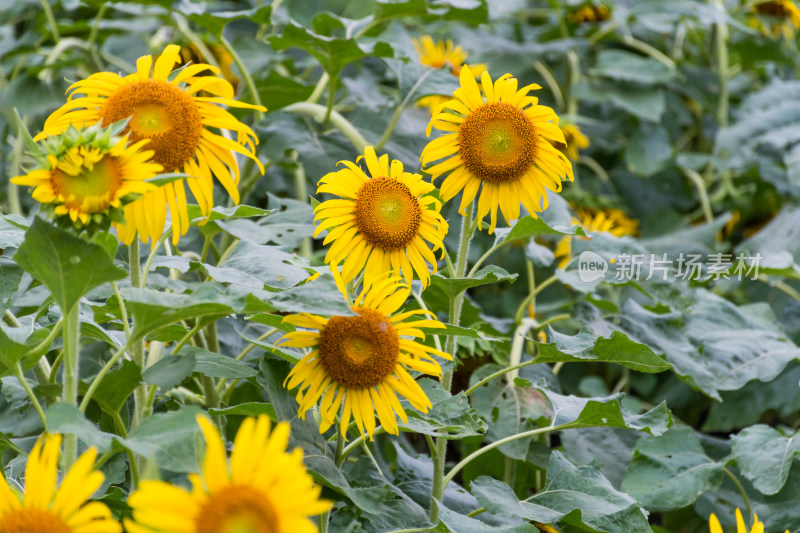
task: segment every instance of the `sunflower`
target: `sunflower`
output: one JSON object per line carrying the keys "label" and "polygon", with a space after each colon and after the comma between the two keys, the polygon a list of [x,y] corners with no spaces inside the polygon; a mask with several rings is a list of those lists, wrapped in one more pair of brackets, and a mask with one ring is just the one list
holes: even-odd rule
{"label": "sunflower", "polygon": [[[477,79],[486,69],[486,64],[476,64],[468,66],[465,63],[467,55],[460,45],[454,47],[452,41],[435,41],[429,36],[424,36],[420,39],[411,39],[419,55],[421,64],[436,68],[440,68],[449,63],[452,74],[458,78],[463,68],[468,68]],[[415,103],[419,107],[428,107],[433,115],[440,105],[450,100],[450,96],[434,94],[422,97]]]}
{"label": "sunflower", "polygon": [[590,143],[588,139],[581,131],[578,126],[571,124],[563,124],[560,127],[565,139],[565,144],[555,143],[555,146],[560,150],[572,161],[577,161],[579,158],[579,150],[583,150],[589,147]]}
{"label": "sunflower", "polygon": [[11,182],[17,185],[34,187],[32,195],[35,200],[43,204],[50,204],[56,217],[67,216],[74,222],[86,227],[91,221],[100,224],[115,217],[112,211],[121,208],[123,203],[132,199],[130,195],[139,195],[157,189],[154,185],[145,181],[156,176],[162,169],[161,165],[150,161],[153,155],[153,150],[140,150],[149,142],[145,139],[128,146],[128,139],[112,136],[112,128],[101,129],[98,125],[80,131],[72,128],[60,136],[43,143],[41,163],[42,167],[22,176],[12,177]]}
{"label": "sunflower", "polygon": [[407,423],[407,416],[396,395],[404,396],[414,408],[426,413],[432,406],[424,392],[409,373],[408,369],[439,377],[441,373],[440,365],[430,354],[451,360],[451,355],[418,343],[413,338],[426,338],[420,328],[443,328],[444,324],[434,319],[405,320],[416,315],[433,313],[418,309],[394,315],[410,294],[410,289],[398,277],[388,277],[377,282],[359,296],[352,308],[357,316],[334,316],[329,319],[307,313],[285,317],[284,322],[312,330],[287,333],[278,343],[286,346],[313,349],[290,372],[284,384],[291,390],[299,385],[298,399],[300,417],[320,400],[320,432],[324,433],[332,426],[342,404],[341,432],[344,437],[352,415],[361,436],[366,432],[371,439],[375,430],[375,410],[384,429],[389,433],[398,434],[395,412]]}
{"label": "sunflower", "polygon": [[486,97],[484,102],[479,86],[471,75],[462,69],[460,80],[461,87],[452,93],[457,99],[452,99],[441,108],[441,112],[432,117],[427,129],[429,136],[433,127],[449,133],[429,142],[422,153],[421,160],[424,165],[446,157],[448,159],[425,170],[435,178],[446,173],[450,173],[442,184],[440,194],[445,202],[463,190],[460,213],[471,203],[483,184],[478,204],[478,218],[491,214],[490,234],[495,230],[498,206],[508,222],[520,216],[520,202],[532,214],[547,208],[546,188],[559,193],[565,175],[573,180],[572,166],[566,156],[553,147],[550,141],[565,143],[564,135],[558,127],[558,117],[550,107],[537,105],[538,99],[528,95],[529,90],[541,88],[534,84],[517,90],[517,80],[506,73],[493,83],[487,71],[481,75],[481,84]]}
{"label": "sunflower", "polygon": [[[622,211],[618,209],[596,210],[589,208],[579,208],[577,212],[577,218],[573,217],[572,221],[573,225],[581,225],[585,231],[592,233],[604,232],[619,237],[630,235],[635,235],[638,231],[638,221],[630,218]],[[572,235],[567,235],[560,239],[554,251],[554,256],[559,259],[558,268],[563,268],[568,264],[571,257],[571,249]]]}
{"label": "sunflower", "polygon": [[[716,516],[712,513],[709,519],[709,523],[710,533],[724,533],[720,523]],[[737,533],[748,533],[747,529],[740,510],[737,507],[736,511]],[[760,522],[756,514],[754,514],[754,523],[752,528],[749,533],[763,533],[765,529],[764,523]],[[789,533],[788,529],[784,533]]]}
{"label": "sunflower", "polygon": [[29,455],[25,473],[25,494],[21,499],[0,474],[0,531],[7,533],[121,533],[121,528],[106,505],[100,502],[87,502],[94,492],[98,490],[104,481],[104,474],[93,470],[97,452],[93,447],[83,453],[65,475],[57,489],[58,463],[61,435],[49,435],[38,440]]}
{"label": "sunflower", "polygon": [[566,19],[570,22],[576,24],[593,23],[602,22],[610,18],[610,11],[607,5],[601,4],[595,4],[590,2],[582,5],[576,9],[567,14]]}
{"label": "sunflower", "polygon": [[752,6],[754,15],[750,20],[750,26],[754,27],[767,36],[776,38],[783,36],[789,40],[794,39],[795,29],[800,26],[800,8],[791,0],[774,0],[759,2]]}
{"label": "sunflower", "polygon": [[[68,102],[49,117],[37,139],[60,134],[71,125],[79,126],[100,123],[105,126],[129,118],[125,133],[133,143],[148,139],[147,149],[154,151],[153,161],[162,165],[164,172],[182,172],[196,179],[174,181],[145,195],[125,208],[125,224],[116,226],[120,239],[129,245],[138,233],[143,243],[152,238],[153,246],[164,230],[168,205],[171,218],[174,244],[187,231],[189,225],[184,184],[188,185],[203,213],[207,215],[213,206],[213,176],[219,181],[236,203],[239,199],[237,185],[239,170],[232,151],[250,157],[264,171],[254,152],[257,139],[253,131],[217,104],[262,110],[266,108],[237,102],[230,83],[215,75],[220,70],[207,64],[190,65],[171,76],[171,70],[180,59],[180,46],[170,44],[155,61],[150,54],[137,59],[137,72],[124,77],[108,72],[97,73],[70,86]],[[233,131],[237,136],[236,142],[213,132],[210,128]],[[215,96],[197,96],[200,90]]]}
{"label": "sunflower", "polygon": [[[315,210],[315,221],[320,222],[315,231],[315,237],[324,230],[330,230],[323,244],[333,243],[327,253],[325,260],[335,272],[338,265],[343,262],[341,275],[344,283],[350,282],[364,269],[364,287],[392,270],[401,273],[409,284],[415,271],[424,286],[430,282],[429,263],[436,272],[434,251],[442,246],[442,241],[448,230],[448,225],[440,214],[441,202],[428,194],[434,189],[433,185],[423,181],[421,175],[404,172],[402,163],[396,160],[390,161],[387,154],[378,158],[373,148],[367,146],[363,157],[370,175],[366,174],[353,162],[341,161],[347,167],[328,174],[321,179],[316,193],[330,193],[341,197],[320,203]],[[425,241],[434,245],[432,251]]]}
{"label": "sunflower", "polygon": [[255,418],[246,418],[237,432],[229,467],[224,442],[214,425],[207,417],[201,415],[196,417],[205,438],[206,450],[202,475],[192,474],[189,478],[193,488],[192,492],[162,481],[142,481],[140,488],[129,497],[128,502],[133,511],[133,520],[124,520],[128,533],[214,533],[231,532],[316,533],[318,527],[306,517],[327,512],[331,503],[319,499],[321,488],[315,484],[303,464],[303,451],[299,448],[286,452],[291,426],[286,422],[279,423],[270,433],[270,419],[264,415]]}
{"label": "sunflower", "polygon": [[[212,55],[219,67],[221,76],[230,83],[235,93],[239,84],[239,78],[233,73],[233,58],[226,48],[220,44],[206,44],[207,51]],[[197,63],[203,63],[208,60],[198,46],[194,43],[190,43],[186,46],[181,47],[180,52],[181,57],[180,62],[181,66]]]}

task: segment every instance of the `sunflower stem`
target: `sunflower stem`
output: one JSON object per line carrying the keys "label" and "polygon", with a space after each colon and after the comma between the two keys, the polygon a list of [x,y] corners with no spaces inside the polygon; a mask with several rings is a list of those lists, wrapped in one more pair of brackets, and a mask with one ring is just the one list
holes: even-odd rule
{"label": "sunflower stem", "polygon": [[692,169],[687,168],[683,168],[684,173],[693,183],[697,189],[705,219],[707,223],[711,223],[713,220],[713,214],[708,194],[704,180],[697,172]]}
{"label": "sunflower stem", "polygon": [[[306,203],[308,199],[307,177],[304,166],[298,158],[298,150],[293,150],[291,154],[291,160],[296,164],[293,174],[295,185],[295,191],[297,199],[301,202]],[[299,253],[300,256],[310,260],[312,253],[312,243],[311,238],[307,236],[301,242]]]}
{"label": "sunflower stem", "polygon": [[98,70],[102,70],[103,66],[100,55],[96,47],[96,43],[99,27],[99,25],[105,14],[108,4],[102,3],[100,7],[91,27],[90,33],[87,44],[95,66]]}
{"label": "sunflower stem", "polygon": [[48,0],[40,0],[42,7],[51,30],[54,41],[58,42],[61,38],[57,27],[57,23],[54,16],[53,12]]}
{"label": "sunflower stem", "polygon": [[[143,288],[143,281],[141,273],[139,242],[138,234],[128,247],[129,255],[129,274],[131,287],[138,288]],[[137,427],[143,420],[142,416],[146,402],[147,390],[145,384],[140,384],[134,391],[134,397],[135,403],[132,427]],[[144,371],[145,365],[145,352],[144,339],[134,340],[130,347],[130,353],[133,361],[139,367],[140,371]]]}
{"label": "sunflower stem", "polygon": [[337,78],[336,74],[330,77],[328,88],[328,97],[325,115],[323,122],[323,124],[327,124],[330,121],[335,101],[335,95]]}
{"label": "sunflower stem", "polygon": [[[63,384],[62,401],[77,408],[79,369],[80,318],[79,314],[79,304],[77,303],[67,312],[62,333],[63,345]],[[73,434],[66,434],[64,438],[64,471],[68,470],[74,463],[77,457],[77,437]]]}
{"label": "sunflower stem", "polygon": [[384,132],[381,138],[375,147],[376,152],[381,150],[389,139],[398,122],[400,117],[407,106],[411,98],[422,84],[435,70],[433,69],[428,69],[411,88],[403,100],[396,108],[391,119]]}
{"label": "sunflower stem", "polygon": [[740,493],[742,497],[746,507],[748,517],[752,516],[752,511],[750,501],[746,491],[736,475],[734,475],[732,471],[726,467],[721,468],[725,474],[729,477],[736,486]]}
{"label": "sunflower stem", "polygon": [[320,78],[312,93],[306,101],[308,103],[316,104],[321,96],[328,83],[330,78],[326,70]]}
{"label": "sunflower stem", "polygon": [[24,376],[23,370],[19,362],[17,362],[13,369],[18,380],[28,396],[41,419],[43,426],[46,430],[47,426],[45,414],[35,394]]}
{"label": "sunflower stem", "polygon": [[365,147],[370,145],[360,133],[346,118],[336,111],[332,111],[326,119],[327,108],[324,106],[307,102],[297,102],[282,109],[287,112],[300,114],[306,116],[310,116],[319,123],[325,122],[329,120],[332,125],[341,131],[356,149],[357,152],[363,153]]}
{"label": "sunflower stem", "polygon": [[[439,510],[437,501],[442,501],[445,487],[444,472],[448,439],[444,437],[438,437],[436,441],[436,451],[433,457],[433,474],[430,513],[430,521],[435,524],[438,520]],[[466,270],[470,243],[475,227],[473,223],[474,202],[471,202],[462,220],[460,242],[456,258],[455,277],[464,277]],[[456,326],[460,325],[460,318],[464,297],[463,291],[453,297],[450,303],[449,323]],[[456,349],[457,345],[455,336],[449,336],[446,345],[446,352],[451,354],[457,365]],[[449,392],[452,385],[453,371],[443,372],[441,381],[442,387]]]}
{"label": "sunflower stem", "polygon": [[[224,36],[222,32],[220,32],[219,37],[221,43],[231,56],[244,78],[252,97],[254,104],[263,107],[260,96],[252,77],[241,58],[229,41]],[[260,120],[264,118],[264,113],[261,109],[256,110],[258,119]]]}
{"label": "sunflower stem", "polygon": [[[22,131],[18,131],[16,137],[12,153],[10,172],[10,177],[16,176],[20,170],[20,166],[24,145],[24,135]],[[22,210],[18,185],[8,182],[8,197],[10,213],[17,215],[23,215]],[[28,118],[27,117],[21,117],[22,123],[27,129]]]}

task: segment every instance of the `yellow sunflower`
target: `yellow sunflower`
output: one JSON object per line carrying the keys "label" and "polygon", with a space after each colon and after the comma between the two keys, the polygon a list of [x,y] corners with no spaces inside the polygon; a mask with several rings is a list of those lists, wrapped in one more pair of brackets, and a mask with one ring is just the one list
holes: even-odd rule
{"label": "yellow sunflower", "polygon": [[[630,218],[622,211],[618,209],[598,210],[587,208],[579,208],[577,212],[577,218],[573,217],[572,225],[581,225],[585,231],[592,233],[604,232],[619,237],[630,235],[635,235],[638,231],[638,221]],[[568,264],[572,254],[571,247],[573,236],[567,235],[560,239],[554,251],[555,258],[559,260],[558,267],[563,268]]]}
{"label": "yellow sunflower", "polygon": [[112,217],[111,210],[120,208],[129,195],[140,195],[156,189],[154,185],[145,181],[156,176],[163,169],[160,164],[152,162],[153,150],[141,150],[149,141],[143,140],[127,146],[129,139],[112,137],[110,129],[101,130],[98,126],[81,131],[72,129],[59,138],[43,143],[47,161],[43,168],[38,168],[25,175],[11,178],[11,182],[18,185],[34,187],[32,195],[37,202],[52,205],[55,216],[69,216],[73,223],[78,221],[85,226],[92,220],[99,223]]}
{"label": "yellow sunflower", "polygon": [[364,269],[364,287],[391,271],[400,272],[409,284],[415,272],[424,285],[429,284],[430,276],[427,263],[436,271],[436,258],[426,242],[432,243],[434,251],[442,246],[442,241],[448,230],[448,225],[440,214],[441,202],[428,194],[435,189],[433,185],[423,181],[421,175],[404,172],[402,163],[385,155],[378,158],[373,148],[368,145],[363,156],[369,175],[352,162],[340,161],[347,167],[328,174],[321,179],[317,192],[334,194],[340,198],[323,202],[315,208],[315,221],[320,222],[315,231],[315,237],[324,230],[330,230],[323,244],[332,243],[324,260],[335,271],[339,264],[343,263],[341,276],[344,283],[350,282]]}
{"label": "yellow sunflower", "polygon": [[608,7],[602,4],[586,3],[567,14],[566,19],[570,22],[576,24],[593,23],[602,22],[610,18],[610,11]]}
{"label": "yellow sunflower", "polygon": [[280,423],[270,432],[271,421],[264,415],[245,419],[236,435],[229,465],[224,442],[212,422],[203,415],[196,417],[205,438],[206,450],[202,475],[192,474],[189,478],[192,485],[192,491],[161,481],[142,481],[140,488],[129,496],[128,503],[133,510],[133,520],[124,520],[128,533],[233,533],[237,532],[282,533],[317,533],[317,526],[306,517],[325,513],[330,507],[330,503],[319,499],[321,488],[315,484],[303,464],[303,451],[299,448],[286,452],[291,427],[285,422]]}
{"label": "yellow sunflower", "polygon": [[58,463],[61,435],[49,435],[38,440],[29,455],[25,473],[25,492],[22,498],[9,486],[4,477],[0,474],[0,531],[7,533],[119,533],[123,530],[103,502],[87,502],[94,492],[98,490],[104,481],[104,474],[93,470],[97,452],[93,447],[83,453],[65,475],[57,489]]}
{"label": "yellow sunflower", "polygon": [[460,78],[461,87],[452,93],[456,98],[444,104],[439,113],[432,117],[427,130],[429,136],[433,127],[448,133],[431,141],[422,152],[421,160],[424,165],[445,158],[443,162],[425,169],[434,178],[449,172],[439,191],[446,202],[463,190],[460,213],[471,203],[481,188],[477,214],[480,219],[491,213],[490,234],[495,230],[498,206],[508,222],[520,216],[520,202],[532,215],[548,207],[546,188],[559,193],[562,181],[566,177],[573,181],[572,166],[566,156],[552,146],[550,141],[564,143],[564,136],[558,126],[558,117],[551,108],[537,104],[538,99],[528,95],[529,90],[541,88],[535,84],[517,90],[517,80],[508,74],[500,77],[494,82],[486,71],[481,75],[481,85],[486,98],[485,102],[476,80],[463,69]]}
{"label": "yellow sunflower", "polygon": [[795,29],[800,27],[800,7],[799,9],[793,0],[775,0],[756,3],[752,8],[755,16],[751,17],[750,22],[750,26],[754,27],[767,36],[777,38],[782,36],[790,40],[794,39]]}
{"label": "yellow sunflower", "polygon": [[[468,68],[474,77],[478,78],[486,69],[486,64],[476,64],[468,66],[465,63],[467,55],[461,46],[454,46],[452,41],[435,41],[429,36],[424,36],[420,39],[413,39],[413,44],[419,55],[421,64],[436,68],[440,68],[449,63],[452,74],[458,78],[463,68]],[[450,100],[451,96],[434,94],[422,97],[415,103],[419,107],[428,107],[433,115],[440,106]]]}
{"label": "yellow sunflower", "polygon": [[[125,207],[126,224],[117,226],[120,239],[126,243],[131,243],[137,232],[144,243],[151,239],[155,243],[164,230],[168,205],[171,218],[174,244],[189,229],[185,183],[189,187],[204,214],[208,214],[213,206],[213,177],[218,180],[235,202],[239,200],[237,185],[239,170],[233,152],[249,157],[264,171],[254,152],[257,139],[253,131],[219,105],[266,110],[262,107],[236,102],[231,84],[218,76],[219,70],[207,64],[190,65],[171,76],[172,69],[180,59],[180,46],[170,44],[155,61],[150,54],[137,59],[137,72],[124,77],[108,72],[97,73],[70,86],[68,102],[49,117],[37,139],[60,134],[71,125],[78,127],[99,123],[105,126],[126,119],[130,119],[124,132],[133,143],[148,139],[147,149],[154,151],[153,161],[163,166],[164,173],[182,172],[194,178],[175,181],[157,189]],[[235,141],[213,132],[210,128],[233,131],[238,137]],[[199,90],[215,96],[197,96]]]}
{"label": "yellow sunflower", "polygon": [[320,400],[320,432],[326,432],[333,424],[342,404],[341,431],[344,437],[352,415],[361,436],[365,432],[371,439],[375,430],[375,410],[384,429],[389,433],[398,434],[395,412],[407,423],[407,416],[397,397],[405,397],[414,408],[426,413],[432,406],[425,393],[409,373],[408,369],[439,377],[441,373],[440,365],[430,354],[451,360],[451,355],[418,343],[413,338],[426,338],[420,328],[443,328],[444,324],[434,319],[405,320],[411,317],[433,313],[417,309],[392,316],[408,298],[411,289],[396,277],[389,277],[374,284],[360,295],[352,308],[357,316],[335,316],[328,319],[307,313],[285,317],[284,322],[312,330],[288,333],[278,342],[286,346],[313,349],[289,373],[285,385],[291,390],[299,385],[298,397],[300,417]]}
{"label": "yellow sunflower", "polygon": [[565,139],[565,144],[555,143],[555,146],[564,153],[572,161],[577,161],[579,158],[579,150],[583,150],[589,147],[590,143],[588,139],[581,131],[578,126],[571,124],[565,124],[560,126]]}
{"label": "yellow sunflower", "polygon": [[[716,516],[712,513],[709,519],[709,523],[710,533],[724,533],[720,523]],[[736,511],[737,533],[748,533],[741,511],[737,507]],[[753,514],[754,522],[753,526],[749,533],[764,533],[765,529],[764,523],[759,521],[757,515]],[[789,533],[788,529],[784,533]]]}

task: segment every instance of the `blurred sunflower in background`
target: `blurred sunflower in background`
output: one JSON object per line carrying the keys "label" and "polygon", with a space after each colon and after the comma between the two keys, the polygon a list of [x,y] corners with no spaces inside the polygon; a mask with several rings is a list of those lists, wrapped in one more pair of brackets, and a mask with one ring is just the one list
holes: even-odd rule
{"label": "blurred sunflower in background", "polygon": [[[574,179],[571,162],[550,143],[565,143],[564,135],[558,125],[559,118],[551,108],[538,104],[538,99],[527,94],[540,86],[532,84],[519,89],[517,79],[507,73],[493,82],[487,71],[481,75],[481,85],[485,99],[473,76],[462,70],[460,78],[461,87],[454,92],[455,99],[448,101],[430,121],[427,130],[429,137],[433,127],[447,133],[429,142],[422,152],[421,159],[426,171],[435,179],[444,174],[448,174],[439,190],[443,200],[448,201],[463,190],[459,211],[463,213],[480,191],[477,213],[479,220],[489,214],[491,218],[489,233],[495,231],[498,207],[508,223],[520,217],[520,203],[533,215],[548,207],[547,190],[560,192],[562,179]],[[433,166],[426,166],[440,159],[445,160]]]}
{"label": "blurred sunflower in background", "polygon": [[[759,521],[756,514],[753,515],[754,523],[752,529],[748,531],[741,513],[738,507],[735,511],[737,527],[736,533],[764,533],[765,529],[764,523]],[[709,518],[709,523],[710,533],[724,533],[720,523],[716,516],[712,513]],[[789,533],[788,528],[784,533]]]}
{"label": "blurred sunflower in background", "polygon": [[590,146],[589,139],[583,134],[578,126],[573,124],[562,124],[560,127],[565,139],[565,143],[554,143],[554,146],[560,150],[573,162],[578,161],[579,157],[579,150],[584,150]]}
{"label": "blurred sunflower in background", "polygon": [[773,0],[755,3],[751,8],[752,15],[749,21],[749,25],[757,29],[763,34],[769,37],[778,38],[782,36],[788,40],[793,40],[795,36],[795,29],[800,27],[800,7],[799,9],[793,0]]}
{"label": "blurred sunflower in background", "polygon": [[[207,50],[213,57],[214,61],[219,67],[220,73],[223,78],[230,83],[236,94],[239,83],[239,78],[234,74],[232,69],[234,62],[233,58],[226,48],[219,44],[204,43]],[[189,44],[181,47],[180,52],[180,66],[194,64],[211,63],[205,55],[194,42]]]}
{"label": "blurred sunflower in background", "polygon": [[566,20],[574,24],[596,23],[605,21],[609,19],[611,15],[610,9],[607,5],[600,3],[588,2],[571,9],[566,16]]}
{"label": "blurred sunflower in background", "polygon": [[[213,207],[213,183],[215,177],[236,203],[240,200],[237,186],[239,171],[234,152],[252,159],[263,174],[264,168],[253,152],[258,141],[252,130],[219,105],[266,111],[264,107],[236,102],[231,84],[216,75],[220,70],[207,64],[192,64],[172,74],[172,69],[180,59],[180,46],[168,45],[154,63],[151,55],[138,58],[136,72],[124,77],[108,72],[98,73],[71,85],[68,90],[68,102],[49,117],[37,139],[59,135],[71,125],[82,127],[97,123],[106,126],[129,118],[124,134],[133,142],[148,140],[147,149],[154,151],[152,160],[161,165],[165,173],[182,172],[194,178],[174,181],[157,189],[125,207],[125,224],[115,225],[121,240],[128,245],[139,234],[143,243],[151,239],[153,246],[164,231],[168,206],[172,222],[173,244],[187,232],[189,225],[185,184],[189,187],[204,215],[208,215]],[[211,128],[236,132],[236,142],[213,132]],[[215,95],[207,97],[196,95],[201,90]]]}
{"label": "blurred sunflower in background", "polygon": [[436,272],[436,259],[433,252],[443,246],[442,241],[448,230],[448,224],[440,214],[441,202],[430,194],[436,187],[422,180],[421,175],[405,172],[400,161],[390,160],[388,155],[377,156],[373,148],[368,145],[363,156],[369,175],[351,161],[340,161],[346,168],[328,174],[321,179],[316,193],[329,193],[340,197],[320,203],[315,210],[315,222],[320,222],[315,231],[315,237],[324,230],[330,230],[322,244],[332,243],[324,259],[338,278],[338,265],[343,263],[341,277],[342,283],[348,283],[364,270],[363,284],[365,288],[391,271],[401,274],[409,285],[415,273],[425,287],[430,281],[429,263]]}
{"label": "blurred sunflower in background", "polygon": [[[431,37],[426,35],[418,39],[413,39],[412,41],[422,64],[437,69],[448,65],[453,75],[459,78],[462,68],[468,68],[476,79],[487,69],[485,64],[466,65],[467,54],[460,45],[454,46],[452,40],[442,41],[434,41]],[[445,103],[452,98],[447,95],[429,95],[419,99],[416,105],[420,107],[428,107],[433,114],[440,105]]]}
{"label": "blurred sunflower in background", "polygon": [[133,520],[124,520],[128,533],[227,533],[250,532],[289,533],[317,533],[317,525],[307,517],[326,512],[330,507],[330,502],[318,499],[322,488],[316,485],[303,464],[303,451],[299,448],[286,452],[291,427],[288,422],[282,422],[271,429],[271,421],[264,415],[246,418],[238,430],[229,462],[225,443],[213,423],[203,415],[197,417],[207,447],[201,474],[190,474],[192,491],[161,481],[143,480],[139,489],[130,495],[128,502],[133,511]]}
{"label": "blurred sunflower in background", "polygon": [[146,181],[156,176],[162,169],[161,165],[151,161],[154,151],[144,149],[149,140],[141,140],[129,145],[127,138],[113,136],[113,127],[105,128],[95,125],[82,130],[70,128],[61,135],[50,138],[40,144],[41,152],[39,167],[25,175],[11,178],[11,182],[17,185],[34,187],[32,195],[35,200],[52,209],[56,218],[67,217],[81,229],[94,225],[106,230],[111,220],[122,222],[122,207],[142,194],[155,190],[156,186]]}
{"label": "blurred sunflower in background", "polygon": [[[638,221],[627,216],[623,211],[616,209],[597,210],[589,208],[578,208],[577,217],[573,217],[572,221],[573,225],[579,225],[588,233],[608,233],[617,237],[629,235],[636,235],[638,231]],[[553,254],[558,261],[558,268],[564,268],[569,262],[572,256],[571,247],[573,236],[568,235],[561,238],[557,244]],[[579,237],[585,239],[587,237]]]}
{"label": "blurred sunflower in background", "polygon": [[0,475],[0,531],[7,533],[121,533],[122,529],[105,504],[98,501],[86,503],[103,483],[105,476],[94,468],[97,457],[97,449],[91,448],[82,454],[64,476],[61,483],[57,485],[59,453],[62,439],[60,435],[48,435],[38,439],[29,455],[25,471],[25,488],[22,498],[9,485],[4,476]]}
{"label": "blurred sunflower in background", "polygon": [[432,355],[452,361],[451,355],[418,342],[414,338],[426,339],[420,328],[445,328],[442,323],[434,319],[406,320],[417,315],[435,315],[425,310],[418,309],[396,314],[410,294],[410,288],[397,277],[389,277],[375,283],[358,297],[352,308],[357,316],[334,316],[329,319],[306,313],[284,317],[284,322],[307,329],[286,334],[277,344],[291,347],[312,349],[290,372],[284,385],[289,389],[300,386],[297,396],[300,417],[304,418],[306,412],[320,400],[320,432],[324,433],[333,425],[342,406],[340,433],[345,436],[352,416],[361,435],[367,434],[371,440],[376,428],[375,413],[386,432],[398,435],[395,413],[406,423],[407,416],[397,397],[402,395],[416,409],[426,413],[433,405],[408,370],[441,377],[441,367]]}

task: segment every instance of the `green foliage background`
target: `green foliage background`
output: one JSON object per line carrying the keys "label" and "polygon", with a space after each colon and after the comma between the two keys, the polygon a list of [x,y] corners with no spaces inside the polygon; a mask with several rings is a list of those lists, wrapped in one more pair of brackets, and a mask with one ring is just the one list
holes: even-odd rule
{"label": "green foliage background", "polygon": [[[796,39],[764,35],[752,26],[753,6],[740,1],[610,0],[608,21],[578,24],[567,20],[582,1],[277,0],[271,4],[158,0],[139,3],[65,0],[47,5],[27,0],[0,7],[0,157],[3,168],[0,228],[0,375],[0,449],[7,479],[20,480],[28,451],[44,427],[18,378],[17,364],[46,410],[47,430],[77,435],[81,445],[99,447],[107,480],[98,496],[123,517],[132,480],[128,457],[150,458],[148,475],[183,483],[198,461],[196,414],[203,409],[224,420],[229,439],[245,414],[292,420],[292,443],[305,449],[309,469],[335,503],[328,532],[447,531],[466,533],[538,531],[535,524],[553,524],[560,532],[705,532],[711,511],[729,528],[736,507],[758,513],[768,532],[800,531],[800,468],[795,465],[800,402],[800,267],[800,88]],[[428,379],[420,381],[435,406],[429,414],[412,413],[399,438],[379,435],[367,452],[355,443],[341,469],[334,464],[335,436],[318,434],[314,417],[298,421],[296,400],[281,384],[300,351],[272,347],[288,326],[279,321],[285,313],[349,314],[323,262],[322,241],[314,241],[310,193],[321,176],[360,154],[359,135],[417,172],[430,112],[412,104],[421,96],[452,93],[458,82],[447,69],[433,71],[420,65],[410,39],[426,34],[456,42],[496,77],[505,73],[544,87],[536,95],[567,122],[579,125],[592,143],[575,164],[576,177],[537,222],[524,217],[511,229],[477,235],[470,248],[470,266],[495,246],[484,267],[467,279],[449,279],[444,268],[420,297],[445,321],[450,300],[467,289],[462,323],[446,330],[459,340],[453,392]],[[192,211],[195,227],[171,252],[142,250],[146,284],[130,286],[126,253],[111,234],[98,234],[90,244],[32,218],[38,208],[26,192],[7,183],[28,166],[13,109],[34,134],[61,103],[68,84],[100,70],[130,73],[138,56],[158,52],[169,42],[208,48],[219,61],[226,46],[237,54],[238,99],[267,105],[267,115],[232,110],[256,129],[265,176],[244,163],[239,208],[219,201],[210,223],[200,226],[199,210]],[[640,222],[640,237],[574,239],[573,254],[589,249],[607,258],[628,254],[760,253],[764,258],[758,279],[685,281],[673,279],[583,283],[575,262],[556,270],[551,249],[564,234],[573,234],[572,206],[622,209]],[[109,372],[82,412],[59,402],[61,374],[42,375],[41,356],[53,366],[61,351],[60,310],[79,305],[82,338],[79,394],[84,397],[104,363],[139,338],[149,342],[147,369],[125,360]],[[425,437],[450,437],[446,471],[459,464],[444,494],[437,523],[428,522],[433,466]],[[151,416],[133,424],[133,392],[143,384],[154,399]],[[533,363],[473,386],[508,366],[514,333],[522,325],[522,362]],[[444,207],[451,229],[446,244],[453,256],[461,218],[450,203]],[[117,280],[134,333],[127,338],[111,280]],[[487,445],[491,450],[461,464],[470,454]],[[218,397],[203,392],[210,379]],[[325,275],[304,285],[315,270]]]}

